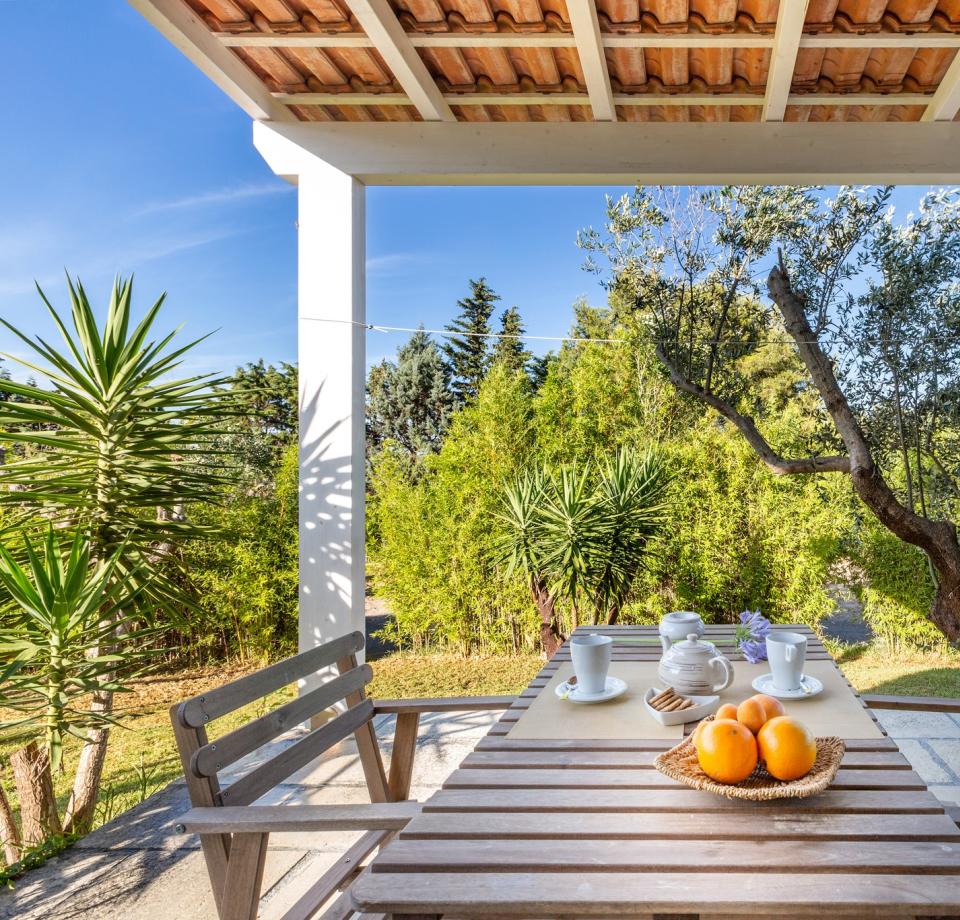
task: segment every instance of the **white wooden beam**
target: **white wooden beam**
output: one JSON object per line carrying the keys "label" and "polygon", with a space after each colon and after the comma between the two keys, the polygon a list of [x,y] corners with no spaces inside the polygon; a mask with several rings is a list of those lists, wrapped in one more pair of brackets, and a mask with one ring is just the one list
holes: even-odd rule
{"label": "white wooden beam", "polygon": [[429,121],[455,121],[455,117],[443,98],[439,89],[389,4],[388,0],[349,0],[350,9],[424,120]]}
{"label": "white wooden beam", "polygon": [[261,80],[231,51],[217,39],[202,20],[181,0],[128,0],[133,7],[249,115],[256,120],[295,121],[295,116],[272,96]]}
{"label": "white wooden beam", "polygon": [[903,33],[887,31],[871,33],[840,33],[830,32],[802,35],[800,43],[800,48],[882,49],[880,48],[951,48],[960,47],[960,33],[934,31],[923,33]]}
{"label": "white wooden beam", "polygon": [[921,117],[921,121],[953,121],[960,109],[960,51],[958,51],[924,113]]}
{"label": "white wooden beam", "polygon": [[775,32],[774,42],[767,79],[766,98],[762,116],[763,121],[782,121],[790,94],[797,55],[800,45],[808,0],[781,0]]}
{"label": "white wooden beam", "polygon": [[[774,45],[774,34],[752,33],[652,33],[602,34],[604,48],[658,48],[665,49],[688,48],[768,48]],[[417,48],[477,47],[482,48],[548,48],[577,47],[572,33],[554,32],[530,33],[471,33],[463,32],[429,33],[408,32],[411,45]],[[876,49],[885,48],[960,48],[960,34],[936,31],[925,33],[901,33],[890,31],[864,34],[832,32],[802,35],[800,48]],[[320,33],[310,32],[288,33],[224,33],[213,33],[215,38],[227,47],[360,48],[373,47],[372,40],[363,33]]]}
{"label": "white wooden beam", "polygon": [[457,124],[306,122],[287,125],[255,124],[257,144],[266,135],[285,138],[291,151],[304,149],[370,185],[602,185],[642,183],[714,184],[759,183],[783,184],[890,183],[929,185],[960,183],[960,123],[718,123],[474,122]]}
{"label": "white wooden beam", "polygon": [[617,117],[604,50],[597,12],[594,0],[567,0],[567,7],[580,62],[589,96],[594,119],[598,121],[616,121]]}
{"label": "white wooden beam", "polygon": [[[618,106],[646,107],[661,106],[669,107],[692,106],[716,107],[725,106],[763,106],[766,98],[757,94],[685,93],[643,93],[639,94],[613,94],[613,103]],[[928,105],[933,94],[905,93],[809,93],[789,95],[788,105],[807,106],[883,106]],[[444,93],[443,97],[448,104],[463,106],[488,105],[514,106],[519,105],[590,105],[591,96],[581,93],[505,93]],[[388,93],[278,93],[273,96],[284,104],[307,105],[401,106],[413,104],[406,94]]]}

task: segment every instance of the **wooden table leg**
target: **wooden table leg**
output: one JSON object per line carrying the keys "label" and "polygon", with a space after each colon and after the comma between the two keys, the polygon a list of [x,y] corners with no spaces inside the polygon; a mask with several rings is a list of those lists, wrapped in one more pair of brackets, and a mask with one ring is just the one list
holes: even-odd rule
{"label": "wooden table leg", "polygon": [[392,801],[402,801],[408,799],[412,777],[419,722],[419,712],[402,712],[397,715],[393,747],[390,760],[388,785]]}

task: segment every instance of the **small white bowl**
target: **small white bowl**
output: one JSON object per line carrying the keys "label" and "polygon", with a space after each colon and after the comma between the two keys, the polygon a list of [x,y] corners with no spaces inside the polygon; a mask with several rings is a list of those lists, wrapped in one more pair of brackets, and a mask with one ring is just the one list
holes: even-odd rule
{"label": "small white bowl", "polygon": [[658,722],[665,726],[669,726],[698,721],[715,712],[719,707],[719,695],[700,696],[681,694],[694,702],[695,706],[682,710],[676,710],[669,712],[659,711],[650,705],[650,700],[661,692],[661,688],[653,687],[646,691],[644,698],[644,703],[647,710]]}

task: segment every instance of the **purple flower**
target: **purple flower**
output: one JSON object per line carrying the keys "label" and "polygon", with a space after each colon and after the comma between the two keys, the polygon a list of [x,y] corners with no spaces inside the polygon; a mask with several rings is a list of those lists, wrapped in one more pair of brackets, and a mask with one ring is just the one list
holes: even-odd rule
{"label": "purple flower", "polygon": [[738,646],[749,663],[757,663],[767,659],[765,637],[771,632],[771,624],[758,610],[754,611],[745,610],[739,615],[740,622],[735,629],[735,636]]}
{"label": "purple flower", "polygon": [[740,642],[739,646],[746,660],[750,663],[755,664],[767,659],[767,654],[765,641],[758,639],[749,639]]}

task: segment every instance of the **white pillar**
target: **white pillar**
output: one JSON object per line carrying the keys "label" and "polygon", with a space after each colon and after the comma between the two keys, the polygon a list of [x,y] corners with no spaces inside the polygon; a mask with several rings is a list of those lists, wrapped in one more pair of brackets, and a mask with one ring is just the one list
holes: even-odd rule
{"label": "white pillar", "polygon": [[364,490],[365,354],[365,188],[360,182],[273,133],[266,125],[256,125],[255,144],[276,173],[298,181],[298,349],[300,417],[300,483],[299,528],[300,578],[299,647],[302,651],[354,630],[364,631],[365,555]]}

